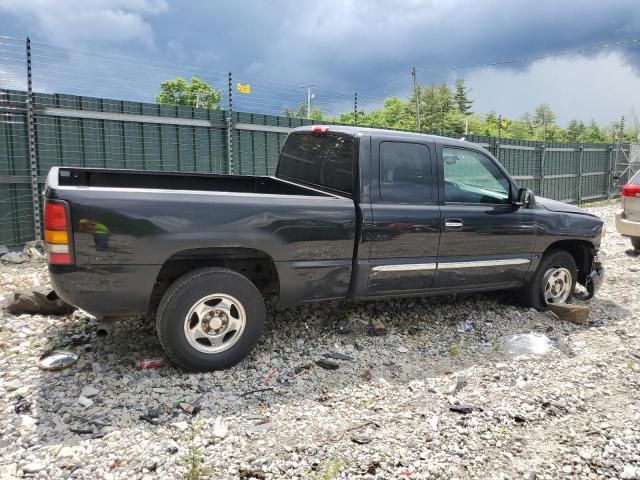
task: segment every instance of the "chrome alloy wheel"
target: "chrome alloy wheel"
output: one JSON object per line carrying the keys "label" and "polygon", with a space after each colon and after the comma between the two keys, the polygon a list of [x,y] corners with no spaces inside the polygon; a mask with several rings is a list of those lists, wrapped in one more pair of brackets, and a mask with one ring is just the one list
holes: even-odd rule
{"label": "chrome alloy wheel", "polygon": [[197,350],[204,353],[213,354],[221,352],[235,344],[242,335],[246,324],[246,314],[243,305],[235,298],[226,294],[211,294],[197,301],[191,308],[185,318],[184,325],[184,333],[190,345]]}
{"label": "chrome alloy wheel", "polygon": [[546,304],[556,304],[565,303],[571,294],[573,283],[571,272],[567,269],[563,267],[553,267],[544,274],[543,281],[544,291],[543,293]]}

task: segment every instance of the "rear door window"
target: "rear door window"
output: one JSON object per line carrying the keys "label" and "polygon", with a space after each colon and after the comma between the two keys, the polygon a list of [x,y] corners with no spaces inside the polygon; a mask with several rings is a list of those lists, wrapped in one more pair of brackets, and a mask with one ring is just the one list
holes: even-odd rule
{"label": "rear door window", "polygon": [[353,195],[355,151],[354,139],[350,136],[329,133],[320,135],[308,133],[295,133],[288,136],[282,151],[279,162],[277,176],[310,186],[325,189],[349,196]]}
{"label": "rear door window", "polygon": [[428,147],[422,144],[403,142],[389,142],[380,143],[380,196],[382,201],[386,203],[415,204],[424,204],[432,202],[432,174],[430,154]]}

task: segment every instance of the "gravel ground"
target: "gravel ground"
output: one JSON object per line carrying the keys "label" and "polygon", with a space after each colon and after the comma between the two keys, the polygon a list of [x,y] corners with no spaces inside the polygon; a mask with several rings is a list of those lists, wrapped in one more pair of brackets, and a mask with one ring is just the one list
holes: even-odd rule
{"label": "gravel ground", "polygon": [[[0,478],[96,478],[335,479],[344,478],[523,478],[527,479],[590,478],[640,479],[640,312],[640,258],[628,241],[614,232],[613,215],[616,203],[591,206],[591,211],[606,219],[609,229],[602,248],[606,253],[607,280],[590,306],[590,326],[577,326],[540,313],[511,305],[507,294],[452,296],[337,306],[321,305],[269,313],[269,331],[249,359],[227,371],[191,375],[169,366],[154,370],[139,370],[138,359],[163,357],[151,323],[136,319],[118,323],[113,335],[104,340],[95,337],[96,320],[81,311],[67,317],[0,314]],[[0,267],[0,298],[18,289],[48,284],[46,268],[41,263]],[[72,334],[90,334],[90,344],[66,347],[80,354],[80,362],[61,372],[47,372],[37,368],[38,357],[53,346],[68,344]],[[502,336],[530,332],[548,336],[552,346],[547,354],[513,357],[500,346]],[[322,369],[314,363],[328,353],[343,353],[352,359],[337,359],[337,370]],[[384,336],[369,336],[367,324],[372,317],[384,321],[389,332]],[[19,395],[31,403],[30,411],[18,414],[13,410]],[[177,406],[182,401],[201,408],[195,416]],[[474,322],[472,332],[458,332],[459,322]],[[451,412],[451,405],[474,407],[470,413]],[[78,402],[83,389],[88,402]]]}

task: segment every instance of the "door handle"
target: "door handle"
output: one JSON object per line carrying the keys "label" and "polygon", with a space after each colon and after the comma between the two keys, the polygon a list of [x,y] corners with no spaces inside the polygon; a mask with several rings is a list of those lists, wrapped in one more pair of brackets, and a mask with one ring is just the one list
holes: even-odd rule
{"label": "door handle", "polygon": [[460,219],[453,218],[449,219],[445,219],[445,228],[448,229],[455,230],[464,228],[463,227],[463,221]]}

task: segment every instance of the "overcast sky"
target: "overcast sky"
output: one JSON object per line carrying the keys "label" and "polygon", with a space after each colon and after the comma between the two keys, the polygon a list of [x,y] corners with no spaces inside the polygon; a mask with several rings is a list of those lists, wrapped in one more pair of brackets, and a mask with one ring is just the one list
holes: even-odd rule
{"label": "overcast sky", "polygon": [[[34,43],[34,83],[40,90],[152,101],[157,83],[177,73],[200,75],[220,88],[226,86],[225,72],[232,70],[235,80],[252,84],[252,94],[234,98],[245,109],[274,113],[305,98],[304,84],[317,84],[315,102],[331,113],[349,109],[353,92],[359,91],[361,105],[378,106],[386,95],[407,96],[410,85],[410,68],[416,65],[420,83],[447,81],[464,78],[471,89],[476,112],[495,111],[509,117],[518,116],[542,102],[550,103],[562,124],[574,117],[587,121],[594,118],[603,125],[640,109],[640,41],[621,47],[497,67],[451,69],[446,67],[497,62],[526,57],[536,57],[608,43],[640,38],[640,6],[637,0],[536,0],[465,0],[325,0],[318,2],[295,0],[191,1],[143,0],[0,0],[0,34],[21,39],[28,35],[35,41],[66,47],[62,49]],[[13,79],[11,86],[22,86],[21,62],[4,61],[0,83]],[[133,56],[146,61],[115,60],[110,55]],[[158,66],[158,62],[193,66],[188,67]]]}

